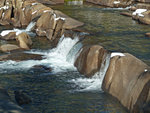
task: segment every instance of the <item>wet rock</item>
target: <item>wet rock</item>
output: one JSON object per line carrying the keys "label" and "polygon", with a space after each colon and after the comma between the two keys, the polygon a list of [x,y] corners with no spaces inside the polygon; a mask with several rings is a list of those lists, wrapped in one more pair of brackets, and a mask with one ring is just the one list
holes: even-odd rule
{"label": "wet rock", "polygon": [[43,69],[51,72],[52,70],[52,68],[42,65],[36,65],[32,67],[35,69],[39,69],[37,70],[42,69]]}
{"label": "wet rock", "polygon": [[32,102],[31,98],[26,94],[22,91],[14,91],[16,101],[18,104],[19,105],[28,104]]}
{"label": "wet rock", "polygon": [[25,113],[23,109],[24,108],[22,108],[11,101],[10,97],[7,92],[4,88],[0,87],[0,112],[3,113]]}
{"label": "wet rock", "polygon": [[16,32],[11,32],[7,34],[7,35],[0,37],[1,39],[8,40],[15,40],[16,34]]}
{"label": "wet rock", "polygon": [[16,45],[10,44],[6,44],[1,46],[0,45],[0,50],[4,52],[9,52],[14,50],[21,49]]}
{"label": "wet rock", "polygon": [[16,39],[19,43],[19,46],[24,49],[29,50],[30,48],[28,47],[32,45],[32,41],[30,37],[27,33],[24,32],[22,33],[18,35],[17,35]]}
{"label": "wet rock", "polygon": [[131,17],[132,17],[132,14],[128,12],[123,12],[119,14],[126,16]]}
{"label": "wet rock", "polygon": [[150,37],[150,33],[148,33],[144,34],[148,37]]}
{"label": "wet rock", "polygon": [[102,89],[106,92],[117,98],[121,103],[124,106],[132,113],[139,113],[139,112],[141,108],[144,104],[145,103],[150,100],[150,93],[149,95],[150,89],[150,67],[143,62],[138,59],[130,54],[126,53],[123,54],[126,56],[115,56],[111,58],[109,67],[106,73],[105,77],[103,81]]}
{"label": "wet rock", "polygon": [[94,46],[87,46],[83,47],[83,49],[77,58],[74,65],[75,65],[80,73],[85,75],[87,77],[91,77],[97,72],[100,70],[102,63],[104,63],[107,55],[108,54],[106,50],[101,46],[97,45],[92,45]]}
{"label": "wet rock", "polygon": [[20,62],[18,61],[31,60],[42,60],[42,58],[43,60],[42,55],[36,54],[31,54],[20,52],[13,52],[8,54],[2,55],[0,57],[0,61],[5,61],[10,60],[17,61]]}

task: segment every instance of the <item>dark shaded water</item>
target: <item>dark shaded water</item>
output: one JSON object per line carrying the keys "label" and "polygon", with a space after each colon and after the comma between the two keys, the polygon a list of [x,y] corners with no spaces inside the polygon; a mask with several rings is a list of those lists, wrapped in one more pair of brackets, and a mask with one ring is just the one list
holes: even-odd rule
{"label": "dark shaded water", "polygon": [[[50,46],[43,46],[49,44],[43,37],[39,38],[33,37],[32,39],[34,42],[33,48],[38,52],[46,56],[47,58],[46,60],[38,61],[28,61],[17,63],[12,61],[4,62],[0,62],[0,81],[1,85],[8,89],[9,93],[14,101],[14,97],[13,90],[22,90],[26,91],[28,95],[32,98],[33,102],[31,104],[22,106],[27,112],[36,113],[97,113],[127,113],[127,111],[121,106],[117,100],[106,94],[102,92],[99,87],[89,87],[93,85],[97,85],[98,81],[94,79],[87,79],[80,75],[72,65],[63,60],[66,55],[68,50],[75,41],[67,40],[54,51],[59,51],[57,52],[49,51]],[[94,6],[90,4],[86,5],[80,6],[67,6],[61,5],[57,6],[53,6],[53,8],[58,9],[71,16],[81,21],[85,22],[85,26],[81,28],[91,33],[90,38],[84,41],[84,43],[99,43],[109,50],[112,51],[124,51],[133,54],[143,60],[149,65],[150,59],[149,57],[150,53],[150,39],[143,35],[150,30],[149,26],[138,24],[130,18],[124,17],[119,14],[122,11],[120,10],[105,9],[98,6]],[[39,65],[37,64],[42,64],[52,68],[53,70],[52,72],[48,71],[49,70],[30,68],[34,65]],[[0,27],[1,30],[5,28]],[[90,90],[83,90],[87,88]],[[5,29],[11,29],[9,27]],[[64,46],[67,45],[67,47]],[[92,89],[95,88],[95,90]]]}

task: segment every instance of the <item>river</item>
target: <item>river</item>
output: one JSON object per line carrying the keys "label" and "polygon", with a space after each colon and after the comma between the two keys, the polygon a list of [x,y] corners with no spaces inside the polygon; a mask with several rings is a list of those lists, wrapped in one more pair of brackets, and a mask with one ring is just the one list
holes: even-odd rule
{"label": "river", "polygon": [[[128,113],[124,107],[115,99],[109,95],[104,93],[101,89],[101,82],[103,78],[100,78],[95,75],[93,78],[85,78],[83,75],[79,74],[73,64],[75,57],[71,57],[82,47],[82,43],[75,44],[78,42],[80,35],[77,35],[74,39],[61,37],[58,45],[56,48],[50,49],[49,43],[43,39],[43,37],[40,38],[32,35],[32,39],[35,43],[32,50],[25,52],[36,54],[36,53],[44,55],[44,59],[40,61],[31,60],[19,62],[11,61],[4,62],[0,62],[0,82],[2,86],[6,88],[13,99],[14,97],[13,91],[18,90],[24,90],[32,99],[32,103],[27,105],[22,106],[26,111],[28,113]],[[126,17],[120,15],[120,12],[126,9],[115,9],[105,8],[91,4],[87,4],[81,5],[82,3],[76,5],[65,5],[49,6],[56,9],[60,10],[66,14],[79,20],[86,24],[81,29],[90,33],[88,37],[83,43],[96,44],[100,44],[110,51],[115,51],[128,52],[134,55],[142,60],[148,64],[150,64],[150,57],[149,59],[150,51],[150,42],[148,37],[145,37],[144,33],[150,31],[149,26],[139,24],[135,21],[130,18]],[[52,68],[51,72],[47,70],[33,68],[32,66],[40,64]],[[0,26],[1,31],[5,29],[10,29],[13,28],[9,26],[4,28],[5,27]],[[1,44],[8,43],[4,41],[1,41]],[[13,41],[10,43],[14,43]]]}

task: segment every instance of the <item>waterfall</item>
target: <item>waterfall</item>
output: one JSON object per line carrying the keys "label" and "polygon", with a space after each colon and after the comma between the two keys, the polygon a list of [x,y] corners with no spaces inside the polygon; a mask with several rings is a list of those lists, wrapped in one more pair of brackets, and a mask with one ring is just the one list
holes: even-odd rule
{"label": "waterfall", "polygon": [[25,32],[30,35],[34,35],[35,34],[31,32],[32,28],[34,27],[36,22],[30,22],[30,24],[25,28],[27,29],[19,29],[15,28],[12,30],[5,30],[0,33],[1,36],[5,36],[11,32],[16,32],[16,35],[18,35],[23,32]]}
{"label": "waterfall", "polygon": [[100,70],[96,73],[94,75],[92,78],[86,78],[82,77],[70,80],[69,82],[76,84],[77,87],[78,85],[78,89],[75,90],[77,91],[82,91],[80,92],[85,91],[94,91],[101,90],[102,92],[101,86],[102,88],[102,83],[105,76],[107,70],[109,66],[110,58],[111,58],[109,53],[108,55],[107,53],[107,55],[101,66]]}

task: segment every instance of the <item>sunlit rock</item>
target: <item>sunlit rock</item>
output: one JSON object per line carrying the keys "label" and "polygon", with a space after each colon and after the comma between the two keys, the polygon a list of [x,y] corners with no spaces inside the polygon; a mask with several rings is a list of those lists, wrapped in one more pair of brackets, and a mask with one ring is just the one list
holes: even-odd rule
{"label": "sunlit rock", "polygon": [[22,33],[18,35],[17,35],[16,39],[19,43],[19,46],[24,49],[28,49],[26,50],[30,49],[31,44],[32,46],[32,41],[30,37],[27,33],[24,32]]}
{"label": "sunlit rock", "polygon": [[19,49],[20,48],[16,45],[10,44],[7,44],[0,46],[0,50],[4,52],[10,52],[10,51]]}
{"label": "sunlit rock", "polygon": [[115,56],[111,58],[109,67],[106,73],[103,83],[103,87],[102,87],[105,92],[107,92],[118,99],[121,103],[124,106],[133,113],[138,113],[143,105],[148,101],[150,100],[150,95],[147,93],[150,92],[149,85],[150,87],[150,67],[148,66],[143,62],[130,54],[126,53],[123,54],[126,56]]}
{"label": "sunlit rock", "polygon": [[75,65],[80,73],[85,75],[87,77],[92,77],[95,73],[99,71],[103,63],[105,63],[105,60],[108,53],[102,46],[96,45],[92,45],[94,46],[87,46],[83,47],[81,53],[79,53],[79,55],[76,60],[74,65]]}

